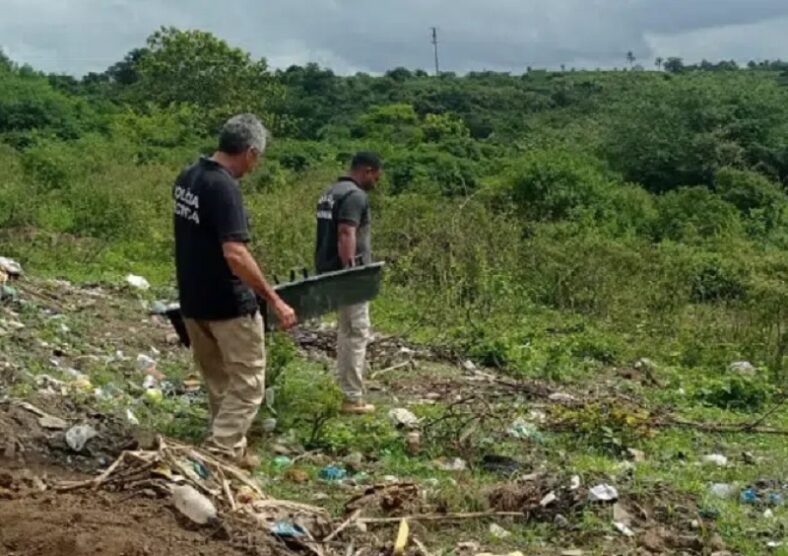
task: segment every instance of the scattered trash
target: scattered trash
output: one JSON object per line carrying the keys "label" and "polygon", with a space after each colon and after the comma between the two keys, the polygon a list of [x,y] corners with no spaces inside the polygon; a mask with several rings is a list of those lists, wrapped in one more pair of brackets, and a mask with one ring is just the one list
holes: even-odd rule
{"label": "scattered trash", "polygon": [[764,512],[763,517],[766,519],[773,519],[774,517],[774,512],[770,509],[766,509]]}
{"label": "scattered trash", "polygon": [[291,467],[292,468],[288,468],[284,475],[285,479],[294,483],[302,484],[308,482],[310,478],[308,473],[302,469],[295,468]]}
{"label": "scattered trash", "polygon": [[623,523],[619,522],[613,522],[614,527],[622,534],[630,538],[635,536],[635,534],[630,527]]}
{"label": "scattered trash", "polygon": [[636,463],[641,463],[646,460],[645,453],[639,450],[632,448],[628,448],[627,451],[631,459]]}
{"label": "scattered trash", "polygon": [[561,553],[561,556],[584,556],[584,551],[579,549],[572,549],[570,550],[566,550]]}
{"label": "scattered trash", "polygon": [[507,432],[511,436],[518,439],[526,439],[533,440],[537,442],[541,442],[545,439],[543,435],[535,425],[520,418],[514,421]]}
{"label": "scattered trash", "polygon": [[21,265],[16,261],[6,257],[0,257],[0,267],[4,272],[13,277],[21,275],[23,272]]}
{"label": "scattered trash", "polygon": [[492,536],[497,539],[505,539],[511,536],[511,532],[508,531],[495,523],[491,523],[489,526],[489,531]]}
{"label": "scattered trash", "polygon": [[90,425],[76,425],[67,431],[65,437],[68,445],[74,452],[81,452],[88,441],[98,435],[97,431]]}
{"label": "scattered trash", "polygon": [[589,499],[593,502],[606,502],[618,500],[618,492],[616,488],[607,484],[600,484],[590,489],[589,494]]}
{"label": "scattered trash", "polygon": [[563,403],[571,403],[577,401],[576,397],[570,394],[561,392],[556,392],[548,396],[548,399],[554,402]]}
{"label": "scattered trash", "polygon": [[767,547],[771,549],[776,549],[782,547],[784,543],[781,541],[771,541],[767,542]]}
{"label": "scattered trash", "polygon": [[711,455],[706,455],[702,457],[702,462],[705,464],[711,464],[723,467],[728,465],[728,459],[726,456],[719,454],[709,454]]}
{"label": "scattered trash", "polygon": [[725,499],[734,497],[737,493],[737,489],[734,485],[725,483],[715,483],[710,486],[710,490],[711,494],[719,498]]}
{"label": "scattered trash", "polygon": [[131,410],[132,409],[127,409],[126,412],[126,418],[127,422],[133,426],[138,426],[140,425],[140,421],[138,419]]}
{"label": "scattered trash", "polygon": [[542,507],[546,507],[556,501],[557,499],[555,492],[551,492],[544,496],[540,502],[540,506]]}
{"label": "scattered trash", "polygon": [[337,482],[342,480],[346,478],[348,474],[346,469],[335,465],[330,465],[321,469],[319,473],[319,478],[325,481],[332,482]]}
{"label": "scattered trash", "polygon": [[782,494],[775,492],[771,492],[768,496],[767,501],[770,505],[777,506],[784,504],[784,498]]}
{"label": "scattered trash", "polygon": [[573,475],[570,481],[570,488],[569,486],[570,491],[574,491],[580,488],[581,484],[581,480],[579,475]]}
{"label": "scattered trash", "polygon": [[157,362],[149,356],[144,354],[138,354],[136,361],[137,369],[158,381],[166,380],[166,376],[157,369]]}
{"label": "scattered trash", "polygon": [[42,428],[52,430],[65,430],[68,426],[67,422],[61,418],[49,415],[45,415],[40,417],[38,421],[39,424]]}
{"label": "scattered trash", "polygon": [[748,361],[738,361],[730,364],[729,369],[730,372],[735,373],[747,375],[754,375],[757,371],[756,367]]}
{"label": "scattered trash", "polygon": [[161,389],[157,388],[150,388],[145,391],[145,395],[147,400],[154,404],[158,404],[162,402],[164,397]]}
{"label": "scattered trash", "polygon": [[419,432],[413,431],[407,434],[405,439],[406,449],[407,453],[412,456],[416,455],[419,453],[421,446],[421,436]]}
{"label": "scattered trash", "polygon": [[757,504],[760,500],[757,492],[752,488],[747,488],[740,493],[740,502],[748,504]]}
{"label": "scattered trash", "polygon": [[288,456],[280,455],[275,457],[272,461],[273,467],[276,469],[282,469],[291,465],[293,461]]}
{"label": "scattered trash", "polygon": [[454,549],[454,552],[460,556],[470,556],[475,555],[479,553],[481,549],[479,543],[472,541],[465,541],[457,544]]}
{"label": "scattered trash", "polygon": [[554,521],[555,525],[561,528],[566,529],[570,528],[571,524],[567,518],[561,514],[555,514]]}
{"label": "scattered trash", "polygon": [[464,370],[468,372],[474,372],[477,368],[477,367],[473,361],[469,360],[465,360],[462,365]]}
{"label": "scattered trash", "polygon": [[258,494],[250,487],[247,485],[242,485],[238,490],[235,497],[237,503],[244,505],[251,503],[259,498]]}
{"label": "scattered trash", "polygon": [[410,530],[407,518],[400,520],[398,530],[393,549],[393,554],[396,556],[401,556],[405,551],[408,542]]}
{"label": "scattered trash", "polygon": [[126,276],[125,280],[127,284],[134,288],[142,291],[146,291],[150,289],[150,283],[143,277],[131,274]]}
{"label": "scattered trash", "polygon": [[356,472],[360,471],[363,465],[364,461],[364,456],[359,452],[353,452],[341,460],[351,472]]}
{"label": "scattered trash", "polygon": [[463,459],[459,458],[454,458],[452,459],[441,459],[436,461],[435,464],[438,468],[444,471],[455,472],[459,472],[467,470],[467,463]]}
{"label": "scattered trash", "polygon": [[179,485],[172,488],[173,500],[175,506],[178,511],[193,522],[199,525],[204,525],[213,522],[217,519],[217,511],[213,503],[191,486],[187,485]]}
{"label": "scattered trash", "polygon": [[402,408],[397,408],[395,409],[391,409],[388,414],[390,419],[395,426],[409,428],[416,426],[420,421],[413,413],[406,409]]}
{"label": "scattered trash", "polygon": [[142,383],[142,387],[147,390],[156,388],[158,386],[158,382],[156,378],[151,375],[146,375]]}
{"label": "scattered trash", "polygon": [[263,431],[267,433],[271,433],[275,431],[277,426],[277,418],[268,418],[263,421],[262,426]]}
{"label": "scattered trash", "polygon": [[493,473],[499,473],[505,475],[511,475],[522,469],[522,464],[518,461],[510,457],[493,454],[486,454],[483,458],[481,464],[483,470]]}
{"label": "scattered trash", "polygon": [[270,532],[275,535],[281,537],[297,538],[306,536],[307,532],[300,526],[289,522],[282,521],[274,523],[270,528]]}
{"label": "scattered trash", "polygon": [[201,479],[209,479],[211,475],[210,471],[202,462],[195,460],[190,460],[192,467],[197,474]]}

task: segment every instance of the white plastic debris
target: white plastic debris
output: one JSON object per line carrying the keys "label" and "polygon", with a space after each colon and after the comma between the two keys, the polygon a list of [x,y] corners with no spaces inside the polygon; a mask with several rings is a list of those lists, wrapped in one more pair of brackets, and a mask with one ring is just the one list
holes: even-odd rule
{"label": "white plastic debris", "polygon": [[143,277],[131,274],[126,276],[126,283],[134,288],[142,291],[146,291],[150,289],[150,283]]}
{"label": "white plastic debris", "polygon": [[726,483],[715,483],[710,486],[710,490],[711,494],[718,498],[722,498],[726,499],[735,497],[737,493],[737,489],[734,485]]}
{"label": "white plastic debris", "polygon": [[440,469],[444,471],[459,472],[463,471],[467,469],[467,463],[463,459],[459,458],[455,458],[447,460],[440,460],[436,462],[436,466]]}
{"label": "white plastic debris", "polygon": [[630,538],[635,536],[635,534],[630,527],[623,523],[619,522],[613,522],[614,527],[622,534]]}
{"label": "white plastic debris", "polygon": [[719,454],[710,454],[702,457],[702,462],[705,464],[711,464],[723,467],[727,466],[728,462],[728,458],[726,456]]}
{"label": "white plastic debris", "polygon": [[38,421],[40,426],[45,429],[54,430],[65,430],[68,425],[66,421],[58,417],[53,416],[49,415],[41,416]]}
{"label": "white plastic debris", "polygon": [[158,382],[154,376],[150,375],[146,375],[143,381],[142,385],[144,389],[148,390],[156,388],[158,384]]}
{"label": "white plastic debris", "polygon": [[495,523],[491,523],[489,527],[489,531],[492,536],[497,539],[505,539],[511,536],[511,533],[502,527]]}
{"label": "white plastic debris", "polygon": [[605,502],[617,500],[619,495],[617,489],[611,485],[607,484],[601,484],[591,488],[589,492],[589,499],[593,502]]}
{"label": "white plastic debris", "polygon": [[738,361],[733,363],[729,366],[729,370],[731,373],[735,373],[747,375],[751,375],[755,374],[757,370],[755,366],[748,361]]}
{"label": "white plastic debris", "polygon": [[179,485],[172,488],[173,502],[177,510],[190,520],[199,525],[205,525],[216,520],[217,516],[217,511],[213,503],[191,486],[187,485]]}
{"label": "white plastic debris", "polygon": [[766,519],[772,519],[774,518],[774,514],[773,510],[769,509],[766,509],[764,512],[763,517]]}
{"label": "white plastic debris", "polygon": [[277,419],[273,418],[268,418],[263,421],[262,426],[263,430],[267,433],[271,433],[275,431],[277,424]]}
{"label": "white plastic debris", "polygon": [[85,446],[87,442],[98,435],[97,431],[90,425],[76,425],[67,431],[65,437],[68,445],[74,452],[81,452]]}
{"label": "white plastic debris", "polygon": [[419,420],[413,413],[406,409],[402,408],[396,408],[390,410],[388,415],[390,419],[395,426],[412,427],[418,424]]}
{"label": "white plastic debris", "polygon": [[581,484],[581,480],[579,475],[573,475],[570,481],[570,485],[569,490],[574,491],[580,488]]}
{"label": "white plastic debris", "polygon": [[474,362],[470,360],[465,360],[462,365],[464,369],[468,372],[472,372],[476,370],[477,368]]}
{"label": "white plastic debris", "polygon": [[138,419],[131,410],[132,409],[127,409],[126,412],[126,418],[127,422],[133,426],[137,426],[141,424],[140,423]]}
{"label": "white plastic debris", "polygon": [[16,261],[6,257],[0,257],[0,268],[4,271],[10,276],[18,276],[23,273],[21,265]]}
{"label": "white plastic debris", "polygon": [[140,371],[146,371],[150,369],[155,368],[157,364],[155,360],[147,355],[143,354],[138,354],[136,361],[137,369]]}
{"label": "white plastic debris", "polygon": [[545,507],[546,507],[551,504],[557,500],[557,497],[555,493],[551,491],[551,492],[544,496],[542,500],[540,502],[540,506]]}
{"label": "white plastic debris", "polygon": [[556,392],[548,396],[549,400],[560,403],[568,403],[575,402],[577,398],[570,394],[561,392]]}

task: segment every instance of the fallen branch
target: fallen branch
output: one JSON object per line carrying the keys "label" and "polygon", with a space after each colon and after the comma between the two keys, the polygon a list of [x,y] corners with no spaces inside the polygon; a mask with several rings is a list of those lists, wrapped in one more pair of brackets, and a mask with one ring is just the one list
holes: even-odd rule
{"label": "fallen branch", "polygon": [[411,361],[413,360],[409,360],[377,371],[372,372],[370,375],[370,379],[375,379],[381,375],[389,372],[397,370],[402,368],[409,367],[415,364]]}
{"label": "fallen branch", "polygon": [[749,423],[735,424],[700,423],[692,421],[675,418],[669,418],[668,420],[658,421],[654,421],[649,424],[655,427],[678,427],[691,428],[702,432],[717,433],[752,433],[788,436],[788,430],[767,427],[753,426]]}
{"label": "fallen branch", "polygon": [[323,540],[323,542],[329,542],[335,538],[343,531],[359,518],[363,510],[359,509],[352,513],[350,517],[346,520],[336,529],[326,537]]}
{"label": "fallen branch", "polygon": [[419,514],[400,517],[378,518],[366,518],[358,519],[359,523],[370,524],[382,524],[399,523],[404,519],[411,521],[454,521],[472,519],[480,519],[498,517],[524,517],[523,512],[472,512],[470,513],[438,514]]}

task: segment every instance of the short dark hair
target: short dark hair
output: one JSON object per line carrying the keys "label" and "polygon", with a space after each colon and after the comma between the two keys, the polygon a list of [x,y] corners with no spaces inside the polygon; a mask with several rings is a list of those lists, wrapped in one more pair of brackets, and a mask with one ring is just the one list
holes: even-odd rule
{"label": "short dark hair", "polygon": [[381,158],[376,153],[369,151],[362,151],[355,154],[351,162],[351,170],[355,170],[364,167],[370,167],[373,169],[378,170],[382,168],[383,164]]}

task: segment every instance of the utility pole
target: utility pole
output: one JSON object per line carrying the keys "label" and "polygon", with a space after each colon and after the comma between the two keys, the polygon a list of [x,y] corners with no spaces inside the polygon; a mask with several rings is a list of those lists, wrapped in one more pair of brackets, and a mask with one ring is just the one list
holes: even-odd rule
{"label": "utility pole", "polygon": [[437,27],[432,27],[432,43],[434,47],[435,69],[435,75],[438,76],[440,75],[439,62],[438,39],[437,31]]}

